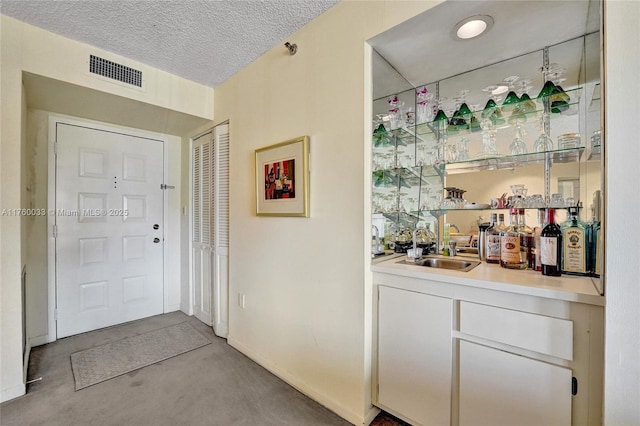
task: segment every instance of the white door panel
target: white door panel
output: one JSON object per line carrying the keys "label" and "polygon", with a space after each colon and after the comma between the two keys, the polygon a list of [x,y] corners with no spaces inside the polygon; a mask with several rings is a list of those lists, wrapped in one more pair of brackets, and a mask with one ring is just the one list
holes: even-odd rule
{"label": "white door panel", "polygon": [[163,182],[163,145],[160,141],[57,122],[56,131],[57,152],[56,163],[56,279],[57,335],[63,337],[161,313],[163,308],[163,194],[160,186]]}
{"label": "white door panel", "polygon": [[192,149],[193,195],[192,262],[193,308],[194,315],[203,322],[213,326],[216,335],[227,337],[228,295],[228,207],[229,191],[228,186],[229,140],[228,125],[219,125],[212,130],[194,139]]}
{"label": "white door panel", "polygon": [[562,426],[571,424],[571,407],[572,403],[571,388],[572,373],[570,369],[551,364],[462,340],[460,344],[460,391],[459,404],[460,408],[459,425],[464,426],[499,426],[503,425],[534,426]]}

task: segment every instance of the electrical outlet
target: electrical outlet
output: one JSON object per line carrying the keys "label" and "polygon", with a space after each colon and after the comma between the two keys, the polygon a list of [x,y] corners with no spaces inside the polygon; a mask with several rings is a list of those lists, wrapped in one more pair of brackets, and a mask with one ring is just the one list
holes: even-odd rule
{"label": "electrical outlet", "polygon": [[245,295],[241,293],[238,293],[238,306],[243,309],[245,308]]}

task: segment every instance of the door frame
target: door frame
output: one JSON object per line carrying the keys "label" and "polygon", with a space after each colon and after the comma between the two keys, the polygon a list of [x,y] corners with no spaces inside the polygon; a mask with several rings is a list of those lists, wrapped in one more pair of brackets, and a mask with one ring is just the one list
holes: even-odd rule
{"label": "door frame", "polygon": [[[56,287],[56,241],[54,234],[56,199],[56,125],[61,123],[105,131],[125,134],[131,136],[157,140],[162,143],[163,157],[163,183],[167,184],[169,165],[167,151],[167,138],[163,134],[76,117],[50,113],[48,128],[48,182],[47,205],[47,270],[48,312],[47,316],[48,328],[47,343],[57,341],[56,311],[57,305],[56,298],[57,294]],[[168,197],[163,190],[163,227],[162,231],[163,245],[163,312],[167,312],[168,282],[168,241],[167,235],[168,221]]]}

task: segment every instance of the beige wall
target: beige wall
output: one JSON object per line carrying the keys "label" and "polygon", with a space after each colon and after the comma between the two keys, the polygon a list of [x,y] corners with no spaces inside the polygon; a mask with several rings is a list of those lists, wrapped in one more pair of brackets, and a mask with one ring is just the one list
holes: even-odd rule
{"label": "beige wall", "polygon": [[[168,138],[167,152],[169,159],[167,184],[176,186],[176,190],[169,192],[168,266],[167,277],[171,284],[165,294],[165,310],[180,309],[181,286],[188,286],[180,260],[181,226],[188,219],[181,215],[182,200],[181,187],[181,144],[188,144],[188,137],[194,128],[210,121],[213,116],[213,90],[209,88],[30,26],[3,15],[1,23],[1,79],[0,114],[2,121],[0,136],[0,209],[46,208],[47,180],[47,113],[37,108],[118,125],[126,125],[163,134]],[[21,269],[26,264],[27,274],[27,339],[35,344],[41,344],[54,338],[48,333],[47,254],[46,248],[47,228],[45,221],[36,218],[4,215],[0,220],[0,399],[4,401],[23,394],[22,337]],[[133,89],[87,74],[87,57],[91,53],[143,70],[144,89]]]}
{"label": "beige wall", "polygon": [[[298,55],[291,56],[279,45],[215,90],[216,122],[231,119],[231,233],[230,342],[352,422],[359,424],[369,409],[369,337],[371,322],[367,314],[371,300],[366,261],[366,204],[368,156],[365,141],[369,135],[365,40],[431,6],[431,2],[367,1],[344,1],[287,39],[299,45]],[[26,137],[20,126],[26,113],[20,84],[22,69],[104,92],[200,116],[212,117],[209,97],[195,89],[183,91],[196,102],[182,101],[181,93],[156,91],[145,97],[73,72],[48,52],[67,52],[67,42],[2,16],[1,99],[0,208],[21,206],[21,177],[25,167],[20,160]],[[604,26],[608,52],[607,101],[607,167],[608,247],[620,248],[619,241],[638,239],[637,226],[624,224],[638,209],[638,187],[628,183],[638,181],[638,96],[627,95],[640,92],[636,76],[639,36],[635,28],[640,15],[637,1],[606,1],[609,25]],[[605,395],[605,424],[639,424],[637,404],[639,392],[638,310],[638,246],[632,244],[607,257],[607,349]],[[311,135],[311,218],[258,218],[254,214],[253,150],[301,134]],[[0,223],[0,336],[2,400],[24,393],[21,366],[21,319],[19,275],[25,257],[19,218],[3,217]],[[246,294],[246,309],[240,310],[235,302],[238,292]],[[188,169],[183,144],[183,189]],[[71,42],[71,51],[86,48]]]}
{"label": "beige wall", "polygon": [[640,309],[640,255],[638,217],[640,206],[640,82],[638,75],[640,64],[640,32],[636,29],[640,18],[640,1],[607,0],[605,4],[604,44],[605,48],[605,122],[606,128],[604,144],[607,175],[604,194],[606,203],[605,222],[606,251],[605,256],[606,301],[605,320],[605,354],[604,425],[640,425]]}
{"label": "beige wall", "polygon": [[[431,2],[348,1],[340,3],[285,40],[298,45],[298,53],[292,57],[281,43],[215,89],[215,121],[230,120],[231,149],[230,299],[229,343],[351,422],[361,424],[370,412],[370,382],[371,290],[365,246],[368,209],[367,161],[369,125],[370,87],[365,85],[365,75],[370,62],[365,60],[365,40],[429,7]],[[254,149],[304,135],[310,136],[311,213],[309,218],[256,217],[255,210]],[[238,307],[238,294],[245,294],[245,309]]]}

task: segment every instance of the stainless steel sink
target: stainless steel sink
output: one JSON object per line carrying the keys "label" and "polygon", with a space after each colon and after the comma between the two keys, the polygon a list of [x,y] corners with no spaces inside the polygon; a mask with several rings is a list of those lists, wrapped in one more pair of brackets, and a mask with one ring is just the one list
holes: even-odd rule
{"label": "stainless steel sink", "polygon": [[469,271],[479,265],[482,262],[473,260],[449,258],[450,259],[435,257],[427,257],[415,262],[404,259],[398,262],[397,263],[443,269],[455,270],[463,272]]}

